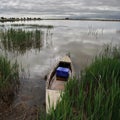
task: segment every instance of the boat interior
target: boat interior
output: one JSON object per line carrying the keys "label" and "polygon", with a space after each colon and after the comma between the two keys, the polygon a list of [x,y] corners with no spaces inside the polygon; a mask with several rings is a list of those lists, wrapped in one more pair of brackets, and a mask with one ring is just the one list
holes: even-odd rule
{"label": "boat interior", "polygon": [[71,71],[71,64],[68,62],[60,62],[58,66],[60,67],[69,68]]}
{"label": "boat interior", "polygon": [[[72,70],[71,65],[71,63],[67,62],[60,61],[59,63],[54,69],[51,74],[49,81],[49,89],[54,90],[63,90],[65,85],[65,84],[68,80],[71,75]],[[69,77],[68,78],[60,77],[56,75],[56,71],[58,67],[68,68],[69,70]]]}

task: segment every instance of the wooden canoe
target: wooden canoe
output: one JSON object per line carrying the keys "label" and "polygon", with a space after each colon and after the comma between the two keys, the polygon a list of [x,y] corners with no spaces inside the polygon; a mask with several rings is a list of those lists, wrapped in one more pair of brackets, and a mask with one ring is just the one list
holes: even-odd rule
{"label": "wooden canoe", "polygon": [[[74,71],[73,67],[72,62],[69,56],[64,56],[64,57],[60,59],[53,69],[51,71],[48,76],[46,83],[46,111],[49,112],[49,109],[52,107],[54,107],[55,109],[57,101],[60,99],[60,95],[62,91],[63,93],[65,85],[69,80],[69,78],[74,76]],[[56,71],[58,67],[62,67],[69,68],[69,76],[68,78],[64,78],[56,76]]]}

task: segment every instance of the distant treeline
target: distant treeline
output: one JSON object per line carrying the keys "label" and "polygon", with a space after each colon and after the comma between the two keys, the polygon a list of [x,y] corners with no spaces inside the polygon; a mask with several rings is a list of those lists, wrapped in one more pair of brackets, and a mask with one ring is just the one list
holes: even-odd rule
{"label": "distant treeline", "polygon": [[5,22],[9,21],[12,22],[16,21],[20,21],[33,20],[41,20],[41,18],[39,18],[33,17],[35,18],[27,17],[16,18],[14,17],[7,18],[5,17],[1,17],[0,20],[0,22]]}
{"label": "distant treeline", "polygon": [[109,19],[101,18],[103,19],[99,18],[67,18],[69,17],[63,18],[44,18],[36,17],[30,18],[32,17],[24,17],[18,18],[12,17],[8,18],[4,17],[0,17],[0,22],[9,22],[20,21],[24,21],[37,20],[75,20],[88,21],[114,21],[112,22],[116,21],[120,22],[120,19]]}

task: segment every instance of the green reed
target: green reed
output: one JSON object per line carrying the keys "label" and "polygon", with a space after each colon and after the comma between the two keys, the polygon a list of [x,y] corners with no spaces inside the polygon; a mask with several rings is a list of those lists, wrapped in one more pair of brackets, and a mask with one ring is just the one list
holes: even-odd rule
{"label": "green reed", "polygon": [[3,102],[8,104],[12,101],[12,97],[13,98],[15,93],[17,92],[19,85],[19,72],[18,67],[19,67],[16,61],[13,65],[7,58],[7,57],[0,56],[0,103],[2,102],[3,104]]}
{"label": "green reed", "polygon": [[51,28],[52,30],[53,26],[54,25],[45,25],[33,24],[11,24],[11,26],[17,27],[24,26],[34,28],[49,28],[50,29]]}
{"label": "green reed", "polygon": [[[44,119],[49,120],[113,120],[120,119],[120,71],[119,48],[115,47],[107,49],[104,53],[104,54],[103,54],[95,58],[92,64],[85,69],[85,70],[81,72],[81,77],[79,78],[75,78],[71,79],[69,83],[65,86],[65,90],[63,95],[61,95],[62,99],[60,102],[59,101],[55,110],[51,108],[50,113],[45,116]],[[118,52],[117,57],[115,52],[114,54],[114,50]]]}
{"label": "green reed", "polygon": [[12,28],[1,32],[0,36],[2,44],[5,50],[7,50],[13,52],[25,53],[28,50],[33,48],[36,49],[40,50],[40,49],[42,46],[42,42],[43,32],[39,30],[36,29],[35,31],[28,31],[21,29],[14,29]]}

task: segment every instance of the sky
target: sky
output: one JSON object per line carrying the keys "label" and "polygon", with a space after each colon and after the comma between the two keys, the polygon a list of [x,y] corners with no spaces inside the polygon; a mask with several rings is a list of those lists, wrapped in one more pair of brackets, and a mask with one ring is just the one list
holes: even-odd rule
{"label": "sky", "polygon": [[48,18],[55,17],[61,17],[80,18],[108,18],[113,19],[113,18],[117,19],[120,18],[120,0],[0,0],[0,16],[3,16],[8,17],[6,16],[21,17],[25,16],[44,17]]}

